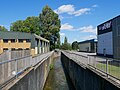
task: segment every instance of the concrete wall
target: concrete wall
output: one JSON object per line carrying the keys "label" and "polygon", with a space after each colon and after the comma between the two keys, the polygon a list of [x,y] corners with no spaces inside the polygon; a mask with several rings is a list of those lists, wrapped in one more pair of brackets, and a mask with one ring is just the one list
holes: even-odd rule
{"label": "concrete wall", "polygon": [[72,60],[70,59],[62,53],[61,54],[61,59],[63,66],[64,70],[67,74],[68,77],[69,75],[69,80],[70,78],[76,90],[119,90],[119,88],[114,85],[100,76],[98,75],[94,72],[88,68],[82,66],[82,67],[76,63]]}
{"label": "concrete wall", "polygon": [[50,69],[50,64],[52,63],[54,56],[54,54],[51,54],[53,55],[43,60],[38,64],[34,67],[29,68],[32,69],[24,75],[23,74],[23,78],[21,74],[18,78],[20,80],[17,80],[13,82],[11,83],[13,84],[10,84],[4,88],[2,89],[5,90],[9,90],[7,89],[12,90],[42,90],[43,88],[47,77]]}

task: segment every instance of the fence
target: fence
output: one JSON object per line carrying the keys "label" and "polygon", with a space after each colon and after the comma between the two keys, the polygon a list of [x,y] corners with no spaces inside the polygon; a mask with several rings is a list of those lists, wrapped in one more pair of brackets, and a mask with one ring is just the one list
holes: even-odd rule
{"label": "fence", "polygon": [[120,80],[120,60],[116,60],[111,58],[107,58],[95,56],[88,56],[88,61],[89,63],[88,64],[92,66],[97,69],[98,69],[103,72],[108,76],[111,76]]}
{"label": "fence", "polygon": [[76,62],[80,64],[84,64],[86,67],[89,66],[90,66],[98,70],[103,72],[107,77],[109,76],[117,79],[120,80],[120,60],[117,60],[109,58],[105,58],[97,56],[94,56],[90,55],[92,56],[88,55],[89,56],[84,55],[86,56],[78,54],[71,52],[66,51],[62,53],[66,54],[69,58],[70,58]]}
{"label": "fence", "polygon": [[8,50],[6,51],[1,54],[0,55],[0,62],[12,59],[17,58],[24,57],[30,55],[30,50],[18,50],[10,51],[12,50]]}
{"label": "fence", "polygon": [[53,52],[47,52],[49,53],[45,53],[37,56],[36,57],[28,56],[23,57],[14,59],[1,62],[0,63],[0,86],[6,82],[7,81],[12,79],[16,77],[23,72],[23,71],[32,66],[34,66],[42,60],[52,55]]}

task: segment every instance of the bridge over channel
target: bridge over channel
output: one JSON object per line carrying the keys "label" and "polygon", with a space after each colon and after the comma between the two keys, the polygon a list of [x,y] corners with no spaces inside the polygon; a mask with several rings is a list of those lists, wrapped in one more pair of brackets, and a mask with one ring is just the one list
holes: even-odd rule
{"label": "bridge over channel", "polygon": [[[62,64],[62,65],[63,71],[62,71],[65,75],[65,77],[61,76],[59,77],[65,79],[66,77],[66,84],[62,84],[64,83],[60,81],[58,85],[60,85],[61,86],[55,89],[52,88],[48,90],[119,90],[120,88],[120,61],[116,60],[103,58],[95,56],[95,54],[84,53],[69,51],[51,51],[53,52],[49,52],[32,57],[33,56],[28,56],[17,58],[10,60],[0,62],[0,90],[46,90],[45,87],[49,78],[49,74],[51,71],[51,69],[54,69],[54,65],[53,65],[55,60],[59,60],[58,64]],[[58,75],[58,76],[62,73],[58,71],[54,72],[59,74]],[[51,80],[53,79],[55,75],[54,75],[50,78]],[[67,85],[67,87],[65,86],[63,85]],[[58,59],[55,58],[60,58]],[[54,82],[49,82],[52,83]]]}

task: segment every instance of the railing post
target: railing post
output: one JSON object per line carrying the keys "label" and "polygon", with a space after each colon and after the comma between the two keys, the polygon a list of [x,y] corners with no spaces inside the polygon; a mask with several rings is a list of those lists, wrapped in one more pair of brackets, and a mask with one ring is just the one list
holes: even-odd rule
{"label": "railing post", "polygon": [[17,79],[17,68],[18,64],[17,66],[17,60],[15,58],[15,74]]}
{"label": "railing post", "polygon": [[108,78],[108,59],[106,59],[106,72]]}
{"label": "railing post", "polygon": [[88,54],[88,64],[90,64],[90,56]]}
{"label": "railing post", "polygon": [[94,56],[94,60],[95,66],[94,66],[96,70],[96,56]]}

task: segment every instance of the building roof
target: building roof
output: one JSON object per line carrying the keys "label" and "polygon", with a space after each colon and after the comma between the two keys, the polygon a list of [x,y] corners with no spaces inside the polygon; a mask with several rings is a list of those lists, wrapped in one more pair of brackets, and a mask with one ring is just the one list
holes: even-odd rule
{"label": "building roof", "polygon": [[77,43],[80,44],[93,42],[97,42],[97,40],[95,39],[90,39],[92,40],[87,40]]}
{"label": "building roof", "polygon": [[19,32],[9,31],[0,31],[0,39],[30,39],[37,38],[44,41],[49,42],[47,39],[43,38],[42,37],[35,34],[27,33],[23,32]]}
{"label": "building roof", "polygon": [[31,41],[31,48],[34,48],[35,46],[35,39],[40,39],[41,40],[49,43],[49,41],[47,39],[43,38],[42,37],[35,34],[28,33],[22,32],[6,31],[0,31],[0,39],[30,39]]}
{"label": "building roof", "polygon": [[30,39],[31,35],[30,33],[21,32],[7,31],[0,31],[0,39]]}

